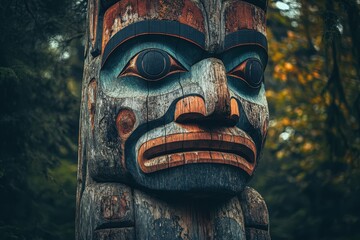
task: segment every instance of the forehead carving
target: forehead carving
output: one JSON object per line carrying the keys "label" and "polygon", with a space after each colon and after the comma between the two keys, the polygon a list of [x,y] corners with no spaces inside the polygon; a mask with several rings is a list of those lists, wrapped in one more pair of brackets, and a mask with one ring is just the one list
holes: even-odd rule
{"label": "forehead carving", "polygon": [[[112,47],[116,47],[119,43],[118,40],[110,42],[110,40],[120,32],[135,23],[158,20],[164,21],[176,22],[187,26],[195,30],[186,32],[197,32],[204,35],[203,44],[197,44],[211,52],[214,51],[220,51],[229,48],[226,44],[226,38],[229,34],[243,30],[248,30],[259,33],[250,37],[245,36],[248,42],[257,42],[259,38],[258,35],[261,34],[262,42],[266,45],[266,5],[267,0],[250,0],[246,1],[232,0],[176,0],[172,1],[166,0],[151,0],[143,1],[133,0],[111,1],[102,0],[100,5],[102,18],[101,29],[97,28],[101,31],[101,52],[104,53],[106,46],[111,43]],[[159,34],[176,35],[173,30],[181,28],[178,26],[169,26],[163,27],[171,30],[170,33],[163,32],[150,32],[143,23],[143,26],[128,30],[128,35],[132,37],[143,34]],[[143,32],[136,32],[143,27]],[[240,35],[247,35],[246,31]],[[122,42],[127,39],[121,38]],[[240,38],[236,35],[235,38]]]}
{"label": "forehead carving", "polygon": [[148,20],[169,20],[176,21],[189,26],[203,33],[205,32],[204,21],[203,15],[201,11],[194,2],[183,0],[170,1],[160,0],[146,1],[128,0],[124,0],[113,5],[105,12],[103,30],[103,39],[102,48],[104,49],[109,40],[118,32],[133,23]]}

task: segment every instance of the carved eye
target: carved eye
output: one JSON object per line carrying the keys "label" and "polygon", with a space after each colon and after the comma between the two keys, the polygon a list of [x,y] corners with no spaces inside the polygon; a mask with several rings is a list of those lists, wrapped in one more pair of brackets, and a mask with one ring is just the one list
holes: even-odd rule
{"label": "carved eye", "polygon": [[179,72],[186,72],[185,68],[179,63],[170,55],[166,52],[162,50],[158,49],[148,49],[139,53],[129,61],[129,62],[119,75],[119,77],[126,76],[136,76],[149,81],[158,81],[169,75]]}
{"label": "carved eye", "polygon": [[257,59],[248,59],[236,67],[232,70],[228,72],[228,75],[237,78],[246,82],[249,87],[254,88],[258,88],[260,87],[263,80],[264,71],[261,62]]}

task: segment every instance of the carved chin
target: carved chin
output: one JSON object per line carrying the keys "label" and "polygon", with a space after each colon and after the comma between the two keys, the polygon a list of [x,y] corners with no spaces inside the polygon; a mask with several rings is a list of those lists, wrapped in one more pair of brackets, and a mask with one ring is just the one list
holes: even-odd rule
{"label": "carved chin", "polygon": [[236,127],[219,132],[188,132],[172,134],[151,139],[143,143],[138,150],[138,156],[137,160],[141,170],[145,173],[153,173],[165,169],[177,167],[190,164],[198,164],[205,163],[222,164],[234,166],[243,170],[251,176],[256,165],[256,160],[257,154],[254,141],[244,132]]}

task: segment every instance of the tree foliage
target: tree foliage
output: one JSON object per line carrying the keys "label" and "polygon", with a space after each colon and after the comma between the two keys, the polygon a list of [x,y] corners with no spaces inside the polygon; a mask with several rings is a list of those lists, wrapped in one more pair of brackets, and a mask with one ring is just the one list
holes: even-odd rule
{"label": "tree foliage", "polygon": [[269,10],[268,30],[270,47],[270,62],[268,66],[267,93],[270,107],[271,119],[266,149],[260,168],[256,176],[254,185],[264,196],[269,206],[272,226],[272,235],[274,239],[359,239],[360,213],[360,190],[359,185],[360,121],[359,110],[360,84],[359,75],[360,63],[358,58],[359,48],[359,3],[355,1],[328,0],[324,1],[301,0],[297,1],[274,1]]}
{"label": "tree foliage", "polygon": [[1,107],[0,124],[0,213],[0,239],[72,239],[74,234],[73,226],[76,167],[76,153],[79,99],[78,83],[81,79],[82,64],[80,60],[83,52],[79,37],[83,35],[84,23],[85,1],[76,2],[69,0],[58,1],[44,0],[2,0],[0,8],[0,63],[0,103]]}

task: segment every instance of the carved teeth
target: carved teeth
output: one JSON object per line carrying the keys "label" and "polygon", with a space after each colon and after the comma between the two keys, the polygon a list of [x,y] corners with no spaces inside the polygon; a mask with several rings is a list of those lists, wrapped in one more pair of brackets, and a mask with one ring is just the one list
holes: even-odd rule
{"label": "carved teeth", "polygon": [[226,134],[203,132],[190,132],[192,133],[174,134],[167,136],[155,138],[143,143],[139,149],[138,156],[138,163],[141,169],[145,173],[150,173],[165,169],[188,164],[211,163],[231,165],[242,169],[251,176],[256,164],[256,148],[254,142],[246,135],[243,136]]}

